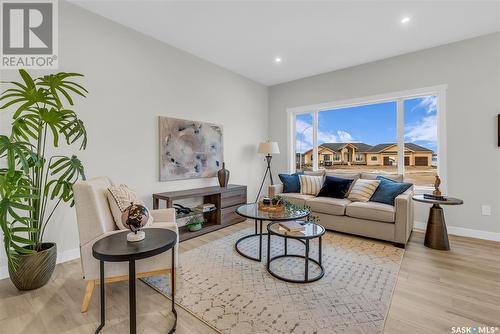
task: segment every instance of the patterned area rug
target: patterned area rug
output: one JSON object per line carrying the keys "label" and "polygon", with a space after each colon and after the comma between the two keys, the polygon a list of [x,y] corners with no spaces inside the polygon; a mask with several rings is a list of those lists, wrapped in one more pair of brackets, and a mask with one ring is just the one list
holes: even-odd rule
{"label": "patterned area rug", "polygon": [[[307,284],[287,283],[270,276],[265,267],[265,256],[267,252],[267,236],[263,236],[263,262],[259,263],[242,257],[234,249],[235,241],[243,235],[252,233],[254,229],[247,229],[180,254],[176,300],[179,305],[222,333],[242,334],[251,333],[348,333],[365,334],[382,333],[404,251],[390,244],[351,236],[328,232],[323,237],[323,264],[326,274],[318,281]],[[304,278],[304,259],[290,259],[283,259],[272,263],[272,269],[279,274],[295,278]],[[145,278],[145,282],[161,293],[169,295],[169,278],[164,276]],[[250,255],[257,256],[258,238],[250,238],[241,243],[240,249]],[[284,245],[281,237],[272,236],[271,256],[282,254]],[[304,254],[304,244],[289,239],[288,252],[294,254]],[[315,239],[311,244],[311,256],[317,258],[318,243]],[[318,273],[318,268],[310,263],[311,278]]]}

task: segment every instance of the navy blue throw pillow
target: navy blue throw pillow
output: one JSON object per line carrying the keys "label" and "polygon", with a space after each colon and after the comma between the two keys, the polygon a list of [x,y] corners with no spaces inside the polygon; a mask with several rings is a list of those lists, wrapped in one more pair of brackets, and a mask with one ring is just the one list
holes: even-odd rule
{"label": "navy blue throw pillow", "polygon": [[283,193],[300,193],[301,188],[300,185],[299,175],[303,175],[303,172],[300,172],[289,175],[290,174],[279,174],[279,178],[283,184]]}
{"label": "navy blue throw pillow", "polygon": [[375,192],[369,201],[382,203],[387,204],[394,206],[395,204],[395,198],[402,193],[403,193],[413,185],[410,183],[397,182],[389,179],[382,176],[378,176],[376,180],[380,180],[380,183]]}
{"label": "navy blue throw pillow", "polygon": [[320,191],[317,196],[318,197],[344,198],[348,191],[350,186],[353,181],[352,179],[347,179],[329,176],[326,176],[322,187]]}

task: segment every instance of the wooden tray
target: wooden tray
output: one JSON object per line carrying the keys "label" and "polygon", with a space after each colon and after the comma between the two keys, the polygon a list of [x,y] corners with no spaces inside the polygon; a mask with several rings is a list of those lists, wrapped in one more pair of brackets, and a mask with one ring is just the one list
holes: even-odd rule
{"label": "wooden tray", "polygon": [[281,205],[275,205],[269,204],[271,205],[265,205],[261,202],[259,202],[258,206],[259,210],[263,211],[264,212],[274,212],[272,213],[284,212],[285,208],[285,206]]}

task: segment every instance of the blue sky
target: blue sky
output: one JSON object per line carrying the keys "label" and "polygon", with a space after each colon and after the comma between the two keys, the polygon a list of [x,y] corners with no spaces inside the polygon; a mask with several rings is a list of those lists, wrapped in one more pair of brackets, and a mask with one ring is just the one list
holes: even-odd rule
{"label": "blue sky", "polygon": [[[385,102],[376,104],[323,111],[318,114],[318,143],[333,142],[361,142],[372,145],[383,143],[396,143],[396,102]],[[414,143],[431,149],[436,152],[437,130],[437,119],[436,98],[432,96],[404,100],[405,141]],[[301,114],[297,115],[296,128],[297,151],[305,151],[312,148],[312,114]]]}

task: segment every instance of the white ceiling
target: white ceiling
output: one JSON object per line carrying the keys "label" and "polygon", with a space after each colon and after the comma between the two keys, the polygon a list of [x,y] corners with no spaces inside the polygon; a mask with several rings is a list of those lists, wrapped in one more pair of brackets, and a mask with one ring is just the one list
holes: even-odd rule
{"label": "white ceiling", "polygon": [[[91,11],[261,83],[271,85],[431,47],[478,36],[500,30],[500,1],[310,1],[183,1],[81,1],[71,1]],[[411,17],[410,24],[402,25],[399,21],[405,16]],[[280,57],[284,60],[279,65],[274,62],[275,57]]]}

